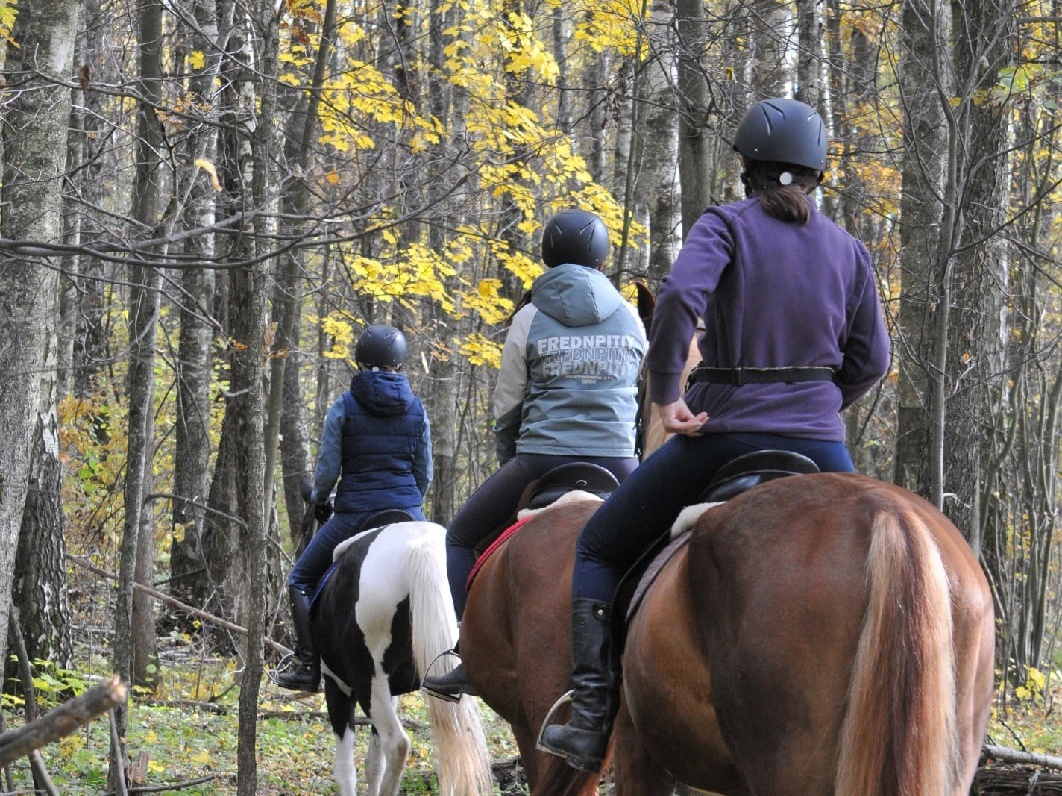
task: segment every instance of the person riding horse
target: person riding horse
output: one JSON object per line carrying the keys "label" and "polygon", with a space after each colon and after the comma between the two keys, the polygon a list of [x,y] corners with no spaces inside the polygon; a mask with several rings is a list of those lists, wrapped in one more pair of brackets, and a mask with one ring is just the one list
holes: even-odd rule
{"label": "person riding horse", "polygon": [[[607,469],[621,482],[636,468],[635,429],[638,378],[646,345],[645,332],[635,307],[624,299],[601,271],[611,249],[607,229],[599,216],[580,209],[559,211],[544,227],[540,254],[548,270],[533,282],[530,302],[515,313],[505,340],[499,377],[494,394],[496,449],[501,466],[466,502],[447,529],[447,564],[451,593],[459,622],[466,603],[466,581],[476,562],[476,548],[510,518],[525,487],[559,465],[584,461]],[[451,700],[472,692],[461,665],[446,674],[425,678],[422,688],[432,695]]]}
{"label": "person riding horse", "polygon": [[[758,102],[748,111],[736,131],[734,146],[742,159],[746,199],[708,210],[695,222],[658,296],[647,357],[651,398],[671,439],[645,461],[593,514],[578,538],[572,584],[572,704],[570,721],[544,727],[539,748],[565,758],[571,767],[595,771],[603,760],[619,700],[618,652],[613,648],[611,618],[614,596],[621,577],[647,548],[667,531],[683,507],[695,501],[715,471],[742,453],[766,449],[788,450],[810,457],[823,472],[854,470],[844,439],[845,426],[838,414],[887,374],[890,346],[869,254],[864,245],[819,212],[808,196],[820,184],[826,163],[827,134],[820,114],[802,102],[782,97]],[[699,317],[706,327],[698,339],[702,362],[693,372],[683,399],[679,379]]]}
{"label": "person riding horse", "polygon": [[[276,677],[279,687],[316,693],[320,679],[320,661],[313,641],[310,612],[312,597],[319,580],[332,564],[333,552],[338,544],[360,531],[366,518],[386,510],[400,510],[412,520],[426,520],[421,506],[432,478],[432,451],[429,419],[419,399],[413,394],[406,376],[399,371],[407,356],[407,340],[399,329],[385,325],[370,325],[360,337],[354,353],[358,371],[352,378],[350,389],[334,402],[326,417],[311,497],[316,518],[323,524],[299,558],[289,575],[289,591],[299,667]],[[329,497],[338,480],[334,509]]]}

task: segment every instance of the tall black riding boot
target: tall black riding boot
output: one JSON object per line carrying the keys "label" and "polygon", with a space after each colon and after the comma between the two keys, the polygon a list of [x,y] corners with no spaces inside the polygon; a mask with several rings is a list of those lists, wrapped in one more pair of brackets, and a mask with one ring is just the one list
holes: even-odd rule
{"label": "tall black riding boot", "polygon": [[320,661],[314,646],[310,613],[311,602],[309,596],[296,586],[289,586],[289,595],[294,628],[296,635],[296,656],[299,661],[299,667],[293,671],[281,674],[276,677],[276,684],[284,688],[312,693],[318,690],[320,678]]}
{"label": "tall black riding boot", "polygon": [[565,758],[570,766],[585,771],[598,771],[606,753],[613,720],[618,708],[619,685],[618,656],[612,651],[610,604],[578,598],[572,604],[572,653],[573,663],[571,683],[574,692],[571,705],[571,716],[567,725],[549,725],[542,730],[538,745],[540,749]]}

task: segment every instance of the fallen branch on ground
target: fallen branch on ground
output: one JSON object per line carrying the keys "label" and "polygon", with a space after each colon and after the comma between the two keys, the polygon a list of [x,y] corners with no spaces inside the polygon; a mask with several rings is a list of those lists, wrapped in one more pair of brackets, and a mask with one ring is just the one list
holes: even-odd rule
{"label": "fallen branch on ground", "polygon": [[84,724],[124,702],[127,688],[115,674],[109,681],[96,685],[81,695],[63,704],[40,718],[21,727],[0,734],[0,766],[6,765],[12,761],[70,734]]}
{"label": "fallen branch on ground", "polygon": [[[186,613],[197,617],[230,631],[244,636],[248,633],[247,629],[183,602],[143,584],[134,582],[134,588]],[[117,576],[81,558],[67,554],[67,558],[77,564],[101,576],[117,581]],[[267,637],[263,637],[264,644],[284,655],[293,654],[291,649]]]}

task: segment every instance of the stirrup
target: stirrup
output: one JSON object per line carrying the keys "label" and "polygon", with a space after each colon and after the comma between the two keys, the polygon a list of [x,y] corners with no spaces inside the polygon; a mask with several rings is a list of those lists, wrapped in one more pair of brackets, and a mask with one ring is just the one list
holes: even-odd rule
{"label": "stirrup", "polygon": [[[460,660],[460,656],[452,648],[442,652],[435,656],[428,665],[425,675],[421,682],[421,690],[434,698],[453,703],[459,702],[462,695],[479,696],[478,692],[467,681],[467,676],[464,683],[459,685],[458,690],[454,693],[446,693],[431,687],[427,682],[433,678],[431,669],[440,658],[447,655],[452,655]],[[446,676],[457,669],[457,667],[434,677],[438,679]]]}
{"label": "stirrup", "polygon": [[551,720],[555,712],[564,705],[572,702],[575,693],[574,689],[570,689],[559,697],[551,707],[544,718],[539,730],[536,740],[536,749],[555,755],[556,753],[542,745],[542,737],[546,727],[551,725]]}

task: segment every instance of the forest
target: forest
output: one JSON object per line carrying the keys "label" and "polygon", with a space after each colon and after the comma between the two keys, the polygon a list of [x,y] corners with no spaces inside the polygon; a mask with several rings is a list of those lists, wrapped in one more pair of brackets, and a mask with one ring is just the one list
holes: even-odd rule
{"label": "forest", "polygon": [[[266,671],[292,642],[284,586],[307,510],[300,487],[312,472],[324,416],[354,373],[353,344],[370,323],[405,329],[411,348],[405,371],[431,419],[434,477],[424,511],[443,526],[495,466],[490,401],[507,321],[543,265],[537,252],[543,221],[562,208],[587,208],[606,220],[614,247],[604,272],[626,294],[659,287],[695,218],[707,207],[743,196],[732,135],[746,108],[766,96],[796,97],[820,110],[830,133],[828,172],[814,200],[873,255],[892,344],[891,373],[843,417],[857,471],[910,489],[943,510],[965,536],[989,576],[997,618],[998,701],[1050,701],[1062,671],[1062,542],[1059,537],[1062,356],[1060,10],[1056,2],[789,0],[0,0],[0,626],[0,653],[64,670],[78,670],[87,635],[107,650],[109,670],[140,689],[158,685],[160,644],[173,633],[206,639],[241,671],[237,794],[256,793],[255,716]],[[115,710],[119,734],[129,719],[128,699]]]}

